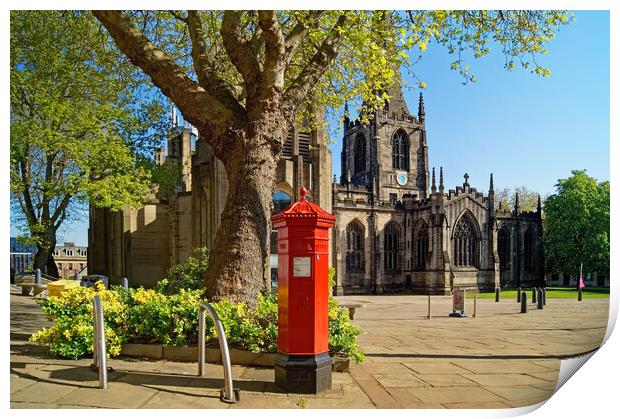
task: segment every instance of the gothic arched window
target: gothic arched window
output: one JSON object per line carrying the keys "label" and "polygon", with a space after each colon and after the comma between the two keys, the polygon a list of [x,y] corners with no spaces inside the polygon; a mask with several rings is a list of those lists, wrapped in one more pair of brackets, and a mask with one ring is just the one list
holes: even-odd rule
{"label": "gothic arched window", "polygon": [[416,262],[415,267],[417,270],[421,270],[425,269],[426,265],[426,257],[428,250],[429,235],[428,234],[428,227],[425,222],[420,226],[416,235],[415,241],[416,251]]}
{"label": "gothic arched window", "polygon": [[507,228],[503,226],[500,230],[498,234],[497,244],[499,259],[500,270],[505,270],[509,268],[511,256],[510,249],[510,234]]}
{"label": "gothic arched window", "polygon": [[394,135],[392,139],[392,148],[393,168],[400,170],[409,170],[409,139],[406,133],[402,130],[398,130]]}
{"label": "gothic arched window", "polygon": [[354,220],[346,227],[346,243],[347,247],[346,254],[346,270],[350,272],[360,271],[364,271],[364,227],[358,220]]}
{"label": "gothic arched window", "polygon": [[476,231],[469,217],[463,215],[455,226],[453,244],[454,242],[454,266],[477,266],[478,254],[478,247]]}
{"label": "gothic arched window", "polygon": [[534,235],[531,229],[528,229],[524,235],[524,266],[525,270],[529,271],[533,271],[535,268],[535,255],[534,257],[535,250],[535,246]]}
{"label": "gothic arched window", "polygon": [[365,138],[362,134],[358,134],[355,141],[354,154],[354,174],[360,173],[366,171],[366,142]]}
{"label": "gothic arched window", "polygon": [[386,225],[384,232],[384,269],[387,271],[399,269],[399,251],[400,229],[396,222],[391,222]]}

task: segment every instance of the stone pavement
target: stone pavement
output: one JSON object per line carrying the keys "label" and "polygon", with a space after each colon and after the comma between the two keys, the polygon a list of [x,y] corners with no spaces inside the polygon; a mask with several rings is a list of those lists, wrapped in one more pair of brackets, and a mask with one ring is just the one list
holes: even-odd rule
{"label": "stone pavement", "polygon": [[[33,298],[11,294],[11,408],[350,408],[504,408],[526,406],[544,401],[552,394],[558,378],[560,359],[596,349],[600,346],[607,325],[608,299],[588,299],[580,302],[549,298],[544,310],[535,310],[530,303],[530,313],[520,315],[518,303],[510,301],[479,300],[477,318],[449,318],[451,297],[432,297],[432,319],[426,319],[427,296],[356,296],[338,297],[342,301],[363,303],[364,307],[357,309],[355,322],[366,331],[358,339],[367,357],[363,363],[351,366],[351,373],[333,373],[333,390],[319,395],[287,395],[274,386],[274,368],[232,366],[235,386],[241,388],[241,402],[235,406],[219,402],[219,390],[223,385],[222,366],[207,364],[205,377],[197,377],[197,363],[124,358],[108,360],[114,372],[110,373],[108,389],[98,390],[98,375],[89,369],[90,358],[76,361],[55,359],[44,349],[27,342],[29,335],[47,324]],[[472,303],[467,299],[468,312]]]}

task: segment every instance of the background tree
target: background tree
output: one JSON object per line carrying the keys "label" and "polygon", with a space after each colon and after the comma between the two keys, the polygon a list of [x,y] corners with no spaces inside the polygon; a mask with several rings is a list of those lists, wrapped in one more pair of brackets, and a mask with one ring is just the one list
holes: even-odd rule
{"label": "background tree", "polygon": [[149,171],[135,165],[138,154],[149,151],[151,142],[161,140],[156,134],[164,115],[159,94],[143,87],[144,77],[125,61],[119,59],[119,54],[110,47],[110,38],[90,13],[51,11],[14,11],[10,16],[11,71],[10,102],[11,106],[10,149],[12,221],[28,232],[37,249],[33,265],[51,275],[59,276],[53,257],[58,229],[70,218],[87,218],[86,203],[117,209],[128,204],[137,204],[149,185]]}
{"label": "background tree", "polygon": [[541,195],[537,192],[529,189],[525,186],[518,186],[512,189],[506,187],[495,192],[495,201],[498,209],[503,209],[507,211],[511,211],[514,209],[516,195],[518,192],[519,198],[519,207],[520,211],[527,211],[531,212],[536,211],[539,197],[540,195],[541,203],[544,202],[548,195]]}
{"label": "background tree", "polygon": [[610,185],[608,181],[600,182],[586,174],[586,171],[574,170],[568,179],[560,179],[556,185],[556,193],[550,196],[545,203],[546,218],[544,222],[544,234],[543,238],[547,268],[552,272],[564,272],[575,276],[579,273],[580,265],[583,261],[584,274],[588,272],[597,272],[608,277],[609,273],[610,253],[609,241],[610,235]]}
{"label": "background tree", "polygon": [[217,158],[222,161],[227,171],[229,191],[211,254],[205,284],[208,297],[216,299],[225,297],[254,304],[263,283],[268,254],[269,221],[276,167],[288,132],[295,120],[315,121],[321,112],[338,109],[346,99],[363,106],[362,115],[364,119],[387,100],[389,87],[399,75],[400,65],[408,64],[411,51],[418,55],[431,41],[443,44],[456,57],[451,67],[460,72],[467,82],[475,80],[465,59],[469,54],[477,58],[487,55],[491,41],[504,51],[506,68],[513,69],[516,62],[538,74],[548,75],[548,70],[537,65],[534,56],[544,52],[544,45],[568,19],[564,12],[516,11],[430,11],[394,13],[378,11],[228,11],[146,12],[94,11],[95,15],[109,31],[119,48],[134,64],[142,69],[211,145]]}

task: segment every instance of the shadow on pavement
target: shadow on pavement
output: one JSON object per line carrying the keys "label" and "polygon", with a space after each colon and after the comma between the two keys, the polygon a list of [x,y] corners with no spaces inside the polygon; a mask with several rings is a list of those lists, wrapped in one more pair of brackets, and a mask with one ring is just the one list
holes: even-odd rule
{"label": "shadow on pavement", "polygon": [[[117,370],[108,373],[108,382],[113,386],[115,382],[121,382],[127,384],[151,388],[161,391],[192,396],[198,396],[194,393],[181,391],[182,388],[206,389],[213,389],[218,391],[225,386],[223,379],[175,374],[134,372]],[[11,362],[11,373],[23,378],[51,384],[73,386],[83,388],[98,388],[98,373],[87,367],[71,367],[55,370],[50,372],[49,378],[43,378],[18,370],[25,367],[26,363],[16,362]],[[284,394],[284,391],[275,386],[274,382],[255,380],[234,379],[233,385],[242,391],[255,392],[267,392]],[[203,397],[218,397],[208,395]]]}

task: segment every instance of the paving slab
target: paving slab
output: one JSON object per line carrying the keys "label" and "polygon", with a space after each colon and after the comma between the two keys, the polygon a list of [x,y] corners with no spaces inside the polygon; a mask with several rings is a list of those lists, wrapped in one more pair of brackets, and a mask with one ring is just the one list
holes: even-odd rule
{"label": "paving slab", "polygon": [[19,402],[11,401],[10,406],[11,409],[53,409],[57,407],[51,404],[40,403],[26,402]]}
{"label": "paving slab", "polygon": [[26,388],[38,382],[36,381],[38,380],[25,378],[11,374],[10,381],[10,392],[11,394]]}
{"label": "paving slab", "polygon": [[143,405],[142,408],[147,409],[201,409],[206,408],[225,409],[229,407],[229,404],[223,403],[220,401],[218,396],[204,397],[198,397],[181,394],[174,392],[161,392],[161,391],[156,394]]}
{"label": "paving slab", "polygon": [[483,386],[518,386],[533,385],[531,386],[549,384],[546,381],[523,374],[463,374],[464,377]]}
{"label": "paving slab", "polygon": [[553,390],[546,390],[537,388],[530,386],[487,386],[483,388],[487,391],[500,396],[506,400],[539,400],[548,399],[553,394]]}
{"label": "paving slab", "polygon": [[435,403],[454,403],[461,402],[472,403],[481,402],[504,401],[504,398],[480,387],[460,387],[457,391],[448,387],[420,387],[418,388],[408,388],[408,391],[418,398],[424,403],[430,404]]}
{"label": "paving slab", "polygon": [[434,387],[450,387],[473,386],[477,386],[477,383],[461,375],[455,374],[416,374],[416,377]]}
{"label": "paving slab", "polygon": [[372,377],[380,383],[384,388],[391,387],[427,387],[430,385],[428,383],[416,377],[415,375],[411,374],[394,375],[372,374]]}
{"label": "paving slab", "polygon": [[511,407],[505,402],[477,402],[475,403],[444,403],[444,407],[452,409],[506,409]]}
{"label": "paving slab", "polygon": [[136,386],[121,382],[110,382],[107,389],[87,388],[79,388],[75,389],[60,399],[56,400],[56,404],[60,407],[66,404],[77,406],[91,407],[114,408],[134,409],[143,407],[147,401],[153,397],[157,392],[157,390],[148,388],[141,386]]}
{"label": "paving slab", "polygon": [[468,370],[460,367],[450,362],[438,362],[416,363],[407,362],[402,364],[411,370],[419,374],[459,374],[468,373]]}
{"label": "paving slab", "polygon": [[43,403],[53,403],[76,390],[76,387],[72,386],[52,383],[40,381],[23,389],[11,394],[11,401],[20,402]]}

